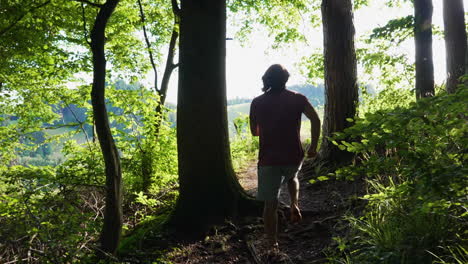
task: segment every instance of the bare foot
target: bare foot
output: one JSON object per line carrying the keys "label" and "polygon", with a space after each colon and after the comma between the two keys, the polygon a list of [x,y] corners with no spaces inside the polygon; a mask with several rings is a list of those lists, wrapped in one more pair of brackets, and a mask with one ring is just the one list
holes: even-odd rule
{"label": "bare foot", "polygon": [[298,223],[302,221],[302,215],[298,206],[294,205],[295,206],[291,206],[290,213],[290,221],[293,223]]}

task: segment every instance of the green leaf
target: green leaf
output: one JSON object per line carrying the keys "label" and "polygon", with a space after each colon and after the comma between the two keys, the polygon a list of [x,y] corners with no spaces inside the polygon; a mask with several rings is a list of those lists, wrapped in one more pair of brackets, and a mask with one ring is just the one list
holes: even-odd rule
{"label": "green leaf", "polygon": [[316,178],[320,181],[325,181],[330,179],[326,176],[320,176]]}

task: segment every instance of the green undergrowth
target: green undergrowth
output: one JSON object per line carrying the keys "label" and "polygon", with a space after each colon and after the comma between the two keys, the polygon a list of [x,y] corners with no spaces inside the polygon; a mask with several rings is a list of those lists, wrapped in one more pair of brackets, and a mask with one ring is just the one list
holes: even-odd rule
{"label": "green undergrowth", "polygon": [[[146,263],[171,263],[170,257],[175,254],[180,254],[177,244],[170,228],[167,224],[177,199],[177,190],[174,190],[174,195],[165,196],[165,200],[156,200],[140,193],[135,200],[145,207],[143,208],[154,207],[150,214],[141,215],[139,224],[126,231],[120,244],[118,252],[124,262],[137,259]],[[255,159],[258,151],[258,138],[251,136],[249,129],[249,123],[248,116],[243,115],[234,119],[233,123],[236,134],[231,139],[231,155],[234,168],[237,172],[242,169]]]}
{"label": "green undergrowth", "polygon": [[[135,200],[145,208],[152,208],[151,213],[147,212],[142,214],[139,218],[139,223],[126,231],[119,246],[118,252],[122,262],[143,261],[146,263],[171,263],[170,259],[172,255],[181,253],[170,227],[167,225],[169,220],[177,198],[177,191],[175,188],[174,195],[165,196],[163,199],[156,200],[149,195],[137,194]],[[256,158],[258,147],[258,139],[251,136],[249,129],[248,116],[243,115],[234,119],[233,123],[236,133],[231,139],[231,152],[234,169],[238,171],[247,166],[250,162]]]}
{"label": "green undergrowth", "polygon": [[230,145],[231,149],[231,154],[233,166],[235,171],[237,172],[246,167],[257,158],[258,149],[259,145],[259,141],[258,137],[252,136],[250,132],[249,121],[249,117],[246,115],[241,115],[234,119],[233,123],[235,130],[235,135],[231,139]]}
{"label": "green undergrowth", "polygon": [[[104,162],[99,143],[94,141],[79,142],[68,134],[58,135],[62,146],[59,151],[64,158],[58,165],[50,166],[28,164],[24,165],[18,162],[16,152],[25,150],[32,151],[34,146],[23,146],[12,137],[5,139],[0,147],[0,153],[11,153],[7,159],[0,158],[0,225],[3,229],[0,233],[0,262],[13,262],[26,258],[28,263],[95,263],[91,260],[98,247],[105,205],[105,171]],[[172,207],[177,197],[177,154],[175,129],[170,126],[166,115],[155,115],[154,111],[158,104],[158,98],[148,90],[121,90],[109,86],[109,103],[115,111],[109,114],[113,134],[121,159],[123,195],[123,234],[129,233],[138,226],[164,213],[166,209]],[[42,131],[47,124],[42,123],[31,129]],[[157,134],[154,126],[160,124]],[[90,109],[86,108],[86,113],[90,116]],[[23,121],[21,115],[18,120]],[[55,120],[50,120],[51,125]]]}
{"label": "green undergrowth", "polygon": [[130,255],[137,254],[145,249],[151,248],[152,241],[159,241],[163,236],[167,230],[166,225],[170,217],[171,210],[167,210],[157,215],[147,217],[144,221],[140,222],[129,234],[125,235],[120,243],[118,251],[119,255]]}
{"label": "green undergrowth", "polygon": [[[466,263],[466,249],[468,234],[467,191],[468,173],[468,148],[468,89],[461,86],[456,94],[440,93],[436,96],[419,100],[415,102],[402,102],[399,107],[378,109],[365,113],[362,118],[355,119],[355,125],[335,137],[333,142],[340,148],[357,154],[353,165],[339,169],[335,173],[336,177],[352,180],[358,177],[365,177],[367,184],[367,194],[361,198],[367,202],[366,208],[361,216],[348,215],[345,219],[350,230],[347,236],[334,238],[338,245],[336,250],[330,256],[330,262],[337,263]],[[384,95],[380,100],[386,100]]]}

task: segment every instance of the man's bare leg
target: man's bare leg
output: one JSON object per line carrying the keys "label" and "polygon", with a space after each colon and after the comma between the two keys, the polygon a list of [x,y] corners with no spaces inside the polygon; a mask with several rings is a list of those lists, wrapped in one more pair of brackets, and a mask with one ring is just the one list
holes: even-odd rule
{"label": "man's bare leg", "polygon": [[299,182],[297,177],[294,177],[294,178],[288,181],[288,188],[290,196],[291,203],[290,208],[290,214],[291,214],[290,218],[291,222],[298,222],[302,220],[302,216],[298,205],[299,189]]}
{"label": "man's bare leg", "polygon": [[265,201],[263,216],[264,220],[264,227],[268,242],[270,247],[277,247],[277,223],[278,219],[277,214],[278,203],[277,199],[272,201]]}

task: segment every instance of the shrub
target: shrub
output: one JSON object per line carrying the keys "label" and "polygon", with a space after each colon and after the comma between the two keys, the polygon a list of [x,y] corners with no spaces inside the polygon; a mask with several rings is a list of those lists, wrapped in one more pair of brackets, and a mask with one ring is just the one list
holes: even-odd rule
{"label": "shrub", "polygon": [[14,166],[0,172],[0,224],[2,228],[0,235],[0,259],[6,261],[34,263],[71,263],[77,261],[94,250],[93,243],[99,234],[101,214],[99,207],[103,202],[94,203],[93,197],[101,201],[101,190],[93,188],[78,188],[73,185],[66,185],[61,182],[57,181],[57,175],[54,169],[50,167],[32,167]]}
{"label": "shrub", "polygon": [[466,185],[468,170],[465,166],[467,164],[468,128],[467,120],[468,88],[460,88],[456,94],[448,94],[442,93],[435,97],[422,99],[404,106],[370,112],[355,120],[356,124],[334,138],[334,144],[343,149],[356,153],[355,165],[336,170],[337,175],[348,178],[366,176],[369,184],[369,193],[362,198],[369,202],[362,217],[348,217],[352,232],[348,242],[348,260],[357,263],[429,263],[435,260],[434,254],[442,259],[449,254],[448,249],[466,239],[466,206],[467,202]]}

